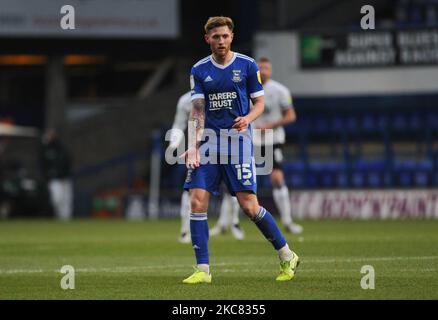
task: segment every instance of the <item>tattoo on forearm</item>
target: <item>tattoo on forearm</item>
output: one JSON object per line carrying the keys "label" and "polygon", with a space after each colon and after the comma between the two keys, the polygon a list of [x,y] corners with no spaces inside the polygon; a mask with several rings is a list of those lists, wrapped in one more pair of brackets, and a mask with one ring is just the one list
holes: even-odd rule
{"label": "tattoo on forearm", "polygon": [[204,128],[205,124],[205,99],[196,99],[192,101],[193,106],[189,117],[188,126],[188,141],[189,139],[188,146],[190,148],[199,146],[200,141],[201,141]]}

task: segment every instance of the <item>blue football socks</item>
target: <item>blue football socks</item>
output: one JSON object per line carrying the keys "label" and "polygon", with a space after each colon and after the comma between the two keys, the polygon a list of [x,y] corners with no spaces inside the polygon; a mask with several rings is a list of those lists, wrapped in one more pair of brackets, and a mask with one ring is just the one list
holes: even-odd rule
{"label": "blue football socks", "polygon": [[260,209],[257,215],[253,220],[253,221],[257,226],[260,230],[266,239],[271,242],[275,249],[278,250],[286,245],[286,241],[284,237],[271,214],[264,208],[260,206]]}
{"label": "blue football socks", "polygon": [[208,246],[209,232],[207,218],[207,213],[190,213],[190,229],[193,249],[194,249],[197,262],[198,265],[203,264],[209,264],[209,257]]}

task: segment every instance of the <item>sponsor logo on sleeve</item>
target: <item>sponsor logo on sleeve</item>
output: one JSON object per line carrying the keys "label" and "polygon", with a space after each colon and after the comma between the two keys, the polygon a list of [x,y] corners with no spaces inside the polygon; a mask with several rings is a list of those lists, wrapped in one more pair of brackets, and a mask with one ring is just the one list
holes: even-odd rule
{"label": "sponsor logo on sleeve", "polygon": [[257,71],[257,78],[259,83],[262,84],[261,78],[260,71]]}

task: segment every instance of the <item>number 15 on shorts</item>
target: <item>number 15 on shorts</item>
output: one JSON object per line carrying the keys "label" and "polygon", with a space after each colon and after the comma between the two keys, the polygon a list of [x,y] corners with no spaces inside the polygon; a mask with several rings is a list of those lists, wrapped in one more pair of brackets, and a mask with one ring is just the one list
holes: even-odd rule
{"label": "number 15 on shorts", "polygon": [[237,164],[235,166],[237,173],[237,179],[239,180],[246,179],[244,180],[251,179],[252,175],[251,169],[250,171],[251,165],[249,164]]}

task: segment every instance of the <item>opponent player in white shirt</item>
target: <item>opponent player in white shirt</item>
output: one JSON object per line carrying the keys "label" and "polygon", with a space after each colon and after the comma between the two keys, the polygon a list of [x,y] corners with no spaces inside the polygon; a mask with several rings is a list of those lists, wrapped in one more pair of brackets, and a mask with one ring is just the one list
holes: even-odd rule
{"label": "opponent player in white shirt", "polygon": [[[285,183],[282,162],[283,164],[283,155],[282,148],[285,141],[286,143],[284,126],[296,121],[296,114],[293,106],[292,99],[289,89],[280,83],[272,79],[272,65],[269,59],[265,57],[261,57],[257,61],[265,94],[265,108],[263,114],[254,121],[255,128],[260,129],[262,134],[259,134],[255,131],[253,142],[256,147],[265,148],[266,140],[262,138],[263,130],[273,129],[273,147],[274,153],[273,170],[270,176],[273,189],[273,197],[281,216],[282,224],[286,231],[296,234],[300,234],[303,230],[302,226],[293,222],[291,214],[291,203],[289,191]],[[265,154],[263,150],[261,154]]]}
{"label": "opponent player in white shirt", "polygon": [[[184,132],[187,128],[188,118],[192,108],[191,97],[190,91],[180,97],[177,104],[177,108],[174,120],[172,127],[172,131],[170,141],[169,148],[173,150],[177,149],[180,144],[184,138]],[[181,217],[181,228],[179,240],[182,243],[191,243],[190,232],[190,199],[188,191],[184,190],[181,197],[180,215]]]}

